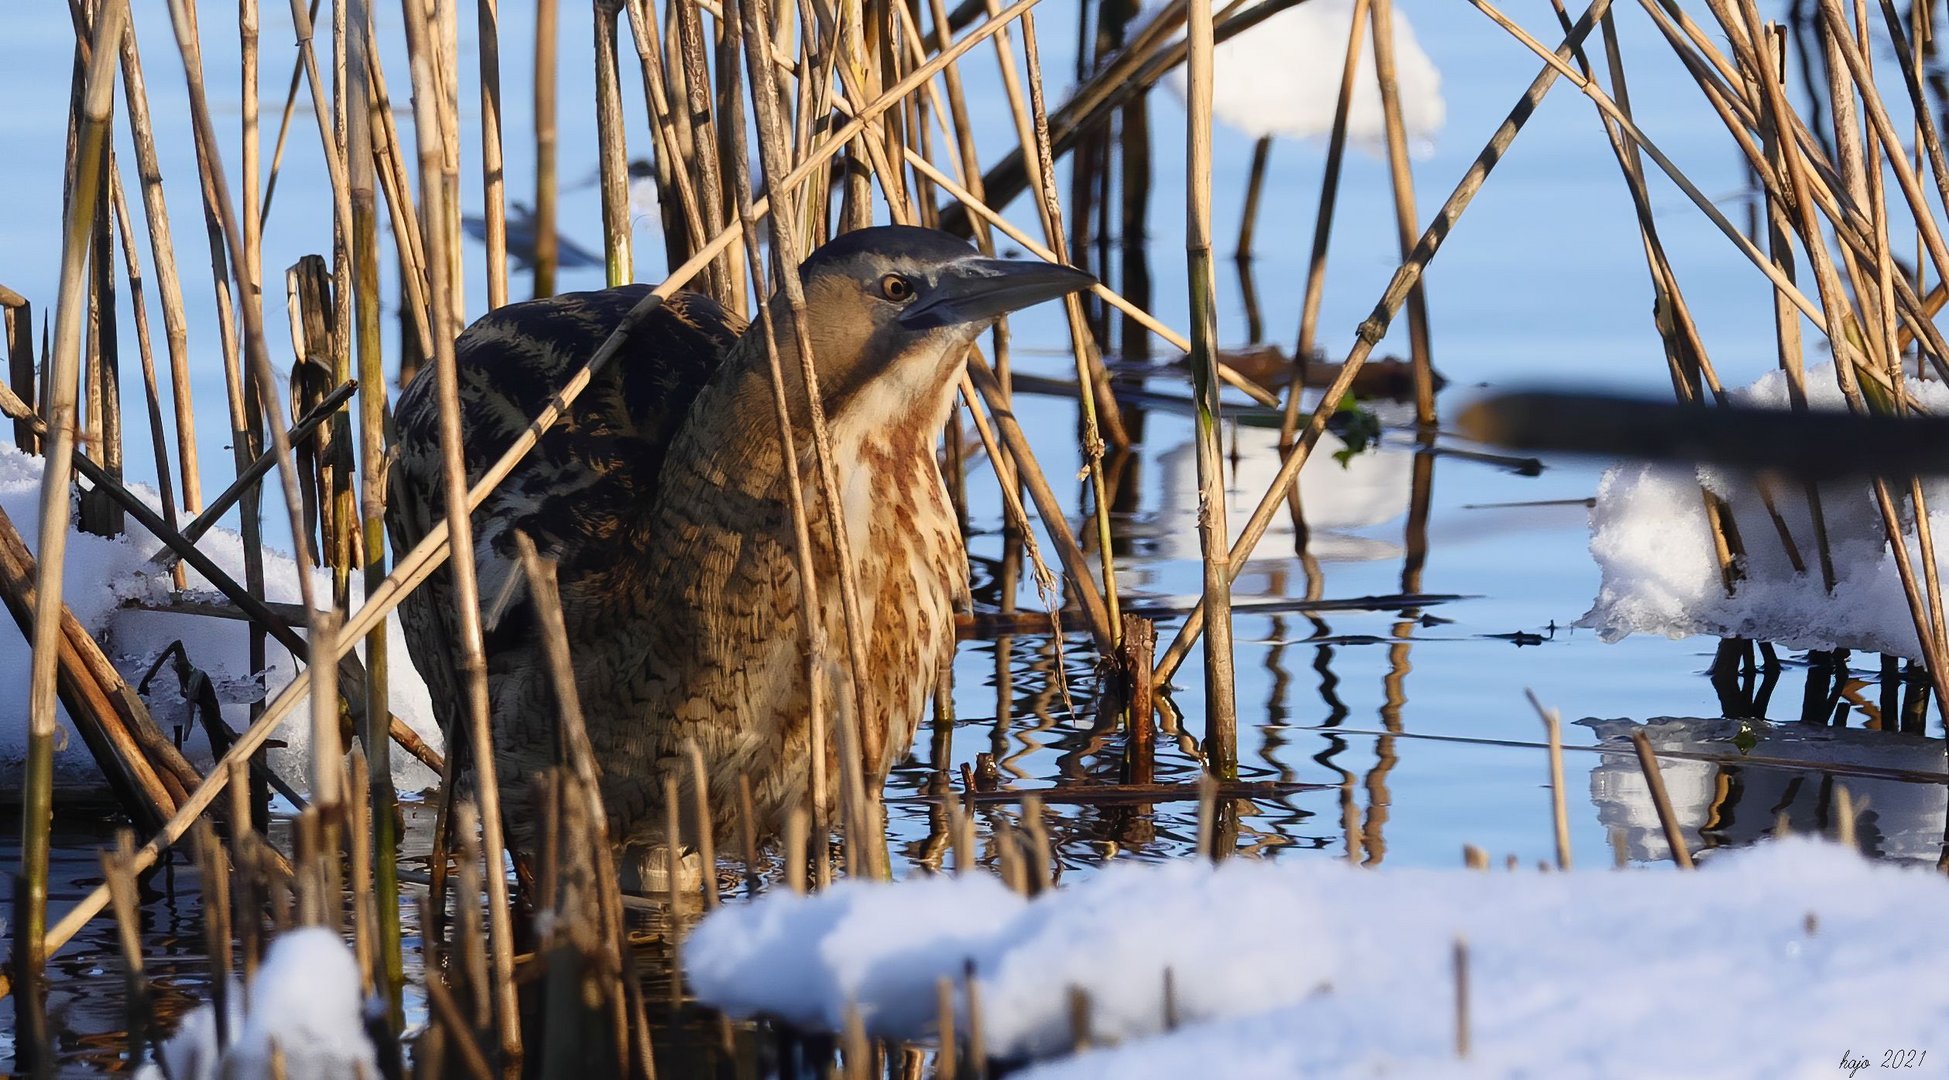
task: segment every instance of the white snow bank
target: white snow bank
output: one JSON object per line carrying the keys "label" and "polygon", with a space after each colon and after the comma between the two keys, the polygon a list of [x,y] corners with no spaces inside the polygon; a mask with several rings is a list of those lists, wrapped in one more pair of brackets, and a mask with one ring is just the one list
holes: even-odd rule
{"label": "white snow bank", "polygon": [[[1353,0],[1309,0],[1274,15],[1216,47],[1214,54],[1213,113],[1217,119],[1251,136],[1327,137],[1332,131],[1353,11]],[[1405,132],[1416,152],[1425,152],[1446,119],[1439,72],[1417,40],[1408,17],[1397,5],[1392,14],[1396,77]],[[1363,26],[1363,49],[1348,117],[1348,139],[1377,152],[1385,145],[1384,116],[1375,72],[1372,29]],[[1168,76],[1168,85],[1181,100],[1186,92],[1186,75],[1181,67]]]}
{"label": "white snow bank", "polygon": [[[74,530],[69,538],[63,596],[75,616],[134,687],[172,642],[183,642],[190,662],[210,677],[223,704],[223,718],[237,732],[248,726],[250,701],[273,696],[296,676],[297,666],[280,645],[270,642],[263,690],[251,676],[246,622],[149,611],[123,606],[130,601],[167,602],[172,586],[168,573],[155,573],[146,560],[161,545],[131,520],[128,534],[111,540]],[[0,697],[0,800],[20,790],[26,743],[30,648],[15,622],[0,612],[0,683],[17,687],[19,692]],[[30,549],[37,552],[42,459],[0,441],[0,504]],[[397,620],[389,619],[391,709],[434,747],[442,743],[427,691],[411,665]],[[148,705],[164,734],[185,728],[185,752],[201,767],[212,761],[208,745],[168,665],[149,686]],[[108,790],[95,762],[62,711],[60,748],[55,755],[57,791],[63,794],[97,794]],[[301,789],[308,784],[310,710],[301,705],[273,737],[288,745],[270,751],[271,768]],[[243,581],[243,543],[238,533],[214,528],[199,541],[199,547],[236,580]],[[265,552],[266,594],[271,601],[293,603],[300,599],[295,563],[287,554]],[[403,752],[394,752],[396,782],[409,789],[432,784],[438,778]],[[188,589],[216,596],[209,583],[190,570]],[[329,574],[320,571],[315,579],[322,595],[329,596]],[[153,492],[137,490],[158,507]],[[355,602],[361,590],[354,575]]]}
{"label": "white snow bank", "polygon": [[[247,995],[233,988],[229,1000],[231,1044],[225,1054],[217,1045],[213,1007],[205,1003],[186,1016],[179,1031],[159,1048],[172,1080],[216,1080],[220,1076],[265,1077],[273,1075],[273,1047],[283,1058],[283,1075],[299,1080],[379,1077],[374,1049],[365,1032],[360,975],[353,955],[337,934],[320,926],[289,931],[272,941]],[[164,1075],[152,1064],[141,1069],[141,1080]],[[247,1010],[238,1004],[248,996]]]}
{"label": "white snow bank", "polygon": [[[1607,470],[1590,515],[1591,551],[1603,572],[1598,597],[1579,625],[1596,628],[1607,641],[1635,632],[1751,638],[1799,649],[1861,649],[1920,659],[1919,644],[1869,482],[1861,480],[1822,484],[1820,496],[1836,579],[1834,592],[1825,591],[1810,511],[1801,485],[1776,481],[1771,486],[1774,503],[1792,534],[1807,572],[1796,574],[1750,476],[1707,467],[1630,463]],[[1728,501],[1745,548],[1744,577],[1730,598],[1723,587],[1703,509],[1701,483]],[[1941,569],[1949,567],[1949,482],[1924,482]],[[1730,395],[1736,403],[1755,407],[1788,408],[1787,378],[1777,371]],[[1805,374],[1811,408],[1844,409],[1832,364],[1823,364]],[[1933,412],[1949,411],[1949,388],[1938,382],[1910,382],[1911,392]],[[1922,564],[1911,521],[1904,530],[1914,565]]]}
{"label": "white snow bank", "polygon": [[[1949,1029],[1949,926],[1921,915],[1949,903],[1949,882],[1938,873],[1874,863],[1825,842],[1797,838],[1713,857],[1698,873],[1590,870],[1566,874],[1410,870],[1368,871],[1322,860],[1110,865],[1093,878],[1025,902],[1000,892],[987,876],[885,885],[850,881],[812,899],[773,894],[711,914],[684,947],[692,984],[701,999],[741,1015],[764,1011],[831,1024],[851,994],[871,1029],[895,1037],[927,1037],[936,978],[976,965],[987,1049],[998,1056],[1049,1056],[1069,1046],[1068,993],[1073,985],[1090,994],[1093,1037],[1122,1046],[1057,1063],[1034,1075],[1063,1077],[1545,1075],[1772,1077],[1831,1074],[1843,1050],[1927,1045],[1927,1036]],[[1469,941],[1473,1057],[1453,1060],[1452,943],[1458,935]],[[1162,1035],[1164,972],[1171,971],[1182,1028]],[[840,931],[894,927],[899,944],[883,948]]]}

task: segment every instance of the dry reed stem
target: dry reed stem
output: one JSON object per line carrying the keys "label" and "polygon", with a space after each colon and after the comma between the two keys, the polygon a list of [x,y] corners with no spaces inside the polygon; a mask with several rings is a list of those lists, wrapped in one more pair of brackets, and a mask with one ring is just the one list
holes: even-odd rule
{"label": "dry reed stem", "polygon": [[[215,153],[216,139],[205,92],[192,0],[171,0],[171,19],[183,57],[192,115],[198,135],[199,161],[207,211],[217,219],[212,225],[212,248],[228,250],[231,272],[237,276],[244,345],[261,420],[268,424],[294,542],[293,556],[302,605],[316,620],[311,569],[313,565],[305,534],[298,477],[269,359],[253,246],[256,223],[253,203],[256,175],[249,175],[242,232],[226,209],[232,205],[220,159]],[[254,508],[246,500],[246,583],[254,597],[261,595],[261,553],[254,552]],[[261,634],[253,631],[253,661],[261,659]],[[248,124],[245,160],[252,161]],[[240,446],[239,467],[249,465]],[[249,118],[254,105],[246,98],[246,114]],[[246,57],[253,51],[246,37]]]}
{"label": "dry reed stem", "polygon": [[[592,843],[589,855],[595,879],[595,894],[603,941],[602,964],[607,974],[620,981],[634,982],[622,924],[621,898],[609,835],[607,813],[602,798],[599,772],[579,698],[554,566],[542,560],[528,535],[517,532],[514,542],[542,625],[550,677],[559,705],[563,749],[574,783],[558,785],[557,792],[569,787],[581,801],[576,810]],[[612,1022],[616,1030],[620,1058],[628,1058],[631,997],[626,987],[622,993],[611,992]],[[634,1003],[646,1072],[654,1072],[647,1044],[649,1036],[641,1015],[640,990]],[[549,887],[542,892],[543,902],[556,902],[555,891]],[[666,861],[674,882],[678,863],[673,857]],[[708,805],[699,795],[701,816],[708,822]],[[715,882],[707,866],[706,881]],[[553,829],[544,834],[552,839]]]}
{"label": "dry reed stem", "polygon": [[698,823],[698,851],[702,870],[700,887],[702,903],[706,911],[715,910],[720,901],[717,890],[715,841],[713,827],[714,821],[710,806],[709,773],[701,750],[694,739],[686,740],[684,748],[691,776],[693,807]]}
{"label": "dry reed stem", "polygon": [[[795,539],[794,549],[801,592],[800,610],[809,698],[810,785],[814,838],[830,836],[831,820],[828,799],[828,737],[837,734],[848,861],[852,863],[867,815],[864,777],[867,766],[856,725],[866,711],[857,705],[864,652],[852,607],[844,607],[846,596],[857,596],[840,542],[843,530],[828,473],[829,445],[818,440],[817,383],[811,372],[810,344],[804,324],[804,299],[796,274],[783,264],[784,253],[796,250],[795,231],[775,213],[772,219],[773,273],[754,279],[756,294],[767,295],[765,277],[776,280],[787,303],[808,400],[821,484],[836,557],[841,560],[842,612],[848,631],[847,649],[856,692],[853,702],[839,701],[836,733],[827,714],[826,628],[820,615],[813,545],[799,464],[800,455],[787,395],[779,328],[769,298],[760,307],[776,422]],[[762,60],[770,39],[763,33],[768,11],[763,0],[740,0],[738,9],[752,76],[750,87],[762,158],[768,178],[783,166],[784,149],[771,70]],[[739,171],[739,207],[749,265],[756,274],[764,264],[754,231],[755,211],[744,176],[748,170],[741,141],[735,148],[733,167]],[[777,204],[789,218],[794,208],[788,197]],[[828,863],[823,849],[818,856],[822,868]]]}
{"label": "dry reed stem", "polygon": [[[453,211],[447,203],[456,163],[440,144],[439,133],[446,129],[437,113],[442,92],[435,67],[433,30],[426,12],[409,1],[406,21],[410,48],[422,196],[432,242],[427,263],[435,333],[433,354],[448,531],[456,549],[472,553],[473,544],[454,344],[456,284],[447,280],[452,267],[452,235],[446,224]],[[505,844],[492,730],[476,568],[471,557],[450,560],[471,762],[481,817],[482,842],[494,866],[486,881],[501,1051],[514,1062],[522,1053],[507,879],[499,867]],[[461,733],[448,731],[449,741]]]}
{"label": "dry reed stem", "polygon": [[611,288],[634,280],[634,267],[628,187],[628,157],[623,126],[617,31],[622,0],[596,0],[594,21],[594,56],[600,199],[604,236],[607,283]]}
{"label": "dry reed stem", "polygon": [[[993,461],[1002,461],[974,403],[978,399],[985,403],[999,439],[1017,468],[1016,479],[1027,488],[1074,587],[1100,653],[1114,655],[1115,637],[1109,626],[1107,613],[1089,565],[1067,522],[1066,511],[1036,464],[1027,437],[1016,419],[998,377],[976,353],[970,353],[962,391]],[[1004,502],[1011,505],[1020,522],[1025,543],[1035,552],[1014,484],[1002,483]]]}
{"label": "dry reed stem", "polygon": [[[1081,422],[1081,451],[1090,479],[1106,616],[1114,637],[1122,631],[1115,575],[1110,500],[1102,463],[1104,445],[1098,422],[1099,407],[1111,439],[1121,448],[1130,444],[1110,389],[1094,346],[1079,295],[1072,292],[1063,297],[1080,391],[1078,399]],[[1055,184],[1053,155],[1050,145],[1033,12],[1025,13],[1022,22],[1040,184],[1037,189],[1056,262],[1067,266],[1070,261]]]}
{"label": "dry reed stem", "polygon": [[120,44],[121,70],[129,126],[141,185],[146,229],[154,258],[171,378],[172,403],[175,422],[182,510],[193,514],[202,506],[200,476],[195,438],[195,415],[190,391],[187,318],[167,209],[133,24],[125,28]]}
{"label": "dry reed stem", "polygon": [[[148,319],[143,275],[118,164],[111,158],[109,191],[130,287],[130,307],[133,314],[153,458],[156,470],[158,495],[164,521],[173,528],[177,525],[178,513],[167,448],[167,441]],[[180,589],[183,577],[178,571],[175,583]]]}
{"label": "dry reed stem", "polygon": [[110,888],[126,975],[127,1010],[129,1039],[127,1058],[132,1068],[137,1067],[145,1060],[152,1012],[142,951],[139,889],[135,874],[128,867],[128,859],[134,848],[132,835],[127,829],[117,830],[117,849],[113,852],[105,850],[98,853],[105,881]]}
{"label": "dry reed stem", "polygon": [[936,981],[936,1020],[938,1051],[934,1076],[936,1080],[956,1080],[957,1074],[959,1048],[956,1037],[955,1014],[955,995],[952,980],[946,976],[939,976]]}
{"label": "dry reed stem", "polygon": [[[22,785],[21,878],[14,940],[20,944],[14,975],[40,984],[47,957],[59,946],[47,940],[47,916],[58,646],[60,640],[66,545],[70,526],[70,489],[78,423],[77,402],[87,238],[102,174],[113,96],[114,52],[102,43],[119,41],[129,15],[126,2],[106,0],[96,20],[96,47],[88,66],[80,115],[76,175],[64,232],[54,352],[49,360],[45,394],[50,422],[39,510],[40,522],[29,689],[28,745]],[[33,1069],[46,1072],[53,1063],[36,1060]],[[32,1008],[44,1005],[35,993]],[[38,1013],[32,1021],[37,1028],[43,1023]]]}
{"label": "dry reed stem", "polygon": [[[1054,261],[1068,264],[1067,247],[1055,183],[1054,154],[1050,139],[1048,116],[1043,97],[1039,51],[1035,38],[1032,13],[1023,14],[1024,56],[1029,77],[1028,104],[1024,105],[1006,29],[994,39],[1015,124],[1024,148],[1033,148],[1035,168],[1031,170],[1031,191],[1035,196],[1048,245],[1058,254]],[[1063,298],[1078,370],[1084,421],[1084,457],[1092,466],[1099,498],[1102,494],[1098,420],[1113,445],[1126,449],[1131,443],[1100,358],[1094,353],[1080,298],[1072,292]],[[1113,626],[1118,620],[1113,588],[1107,585]],[[985,0],[991,15],[998,7],[997,0]]]}
{"label": "dry reed stem", "polygon": [[[706,235],[696,188],[687,169],[683,167],[676,111],[671,104],[662,64],[664,54],[650,0],[629,0],[627,7],[643,85],[646,111],[651,121],[653,154],[660,214],[665,237],[665,255],[668,263],[679,263],[689,254],[690,246]],[[673,189],[678,197],[674,205],[669,198]]]}
{"label": "dry reed stem", "polygon": [[1632,742],[1674,861],[1681,869],[1693,869],[1693,858],[1684,838],[1682,828],[1670,801],[1656,755],[1643,729],[1632,732]]}
{"label": "dry reed stem", "polygon": [[755,830],[755,805],[748,773],[739,773],[738,829],[741,854],[744,865],[744,874],[747,898],[755,898],[762,885],[762,874],[759,868],[760,853]]}
{"label": "dry reed stem", "polygon": [[673,1005],[680,1003],[683,997],[682,982],[683,965],[681,951],[685,928],[681,899],[682,846],[680,836],[680,808],[678,780],[672,771],[666,771],[663,778],[663,804],[665,823],[666,912],[667,926],[666,938],[671,976],[670,999]]}
{"label": "dry reed stem", "polygon": [[1214,833],[1218,780],[1210,771],[1200,773],[1198,784],[1198,802],[1196,818],[1196,828],[1195,853],[1200,860],[1215,862],[1220,857],[1214,846]]}
{"label": "dry reed stem", "polygon": [[[1406,261],[1412,254],[1416,237],[1416,216],[1413,186],[1393,55],[1392,0],[1372,0],[1369,12],[1373,33],[1373,54],[1382,107],[1401,258]],[[1431,349],[1424,282],[1417,282],[1408,295],[1407,305],[1417,423],[1425,428],[1437,423]]]}
{"label": "dry reed stem", "polygon": [[481,117],[479,126],[484,212],[484,249],[489,310],[498,309],[508,303],[505,177],[503,151],[498,0],[477,0],[477,26]]}
{"label": "dry reed stem", "polygon": [[987,1080],[989,1069],[984,1037],[983,1014],[974,960],[966,960],[963,967],[962,992],[966,1007],[968,1060],[974,1080]]}
{"label": "dry reed stem", "polygon": [[533,272],[533,295],[538,298],[555,294],[558,259],[557,219],[558,187],[557,65],[558,59],[558,0],[536,0],[534,79],[535,194]]}
{"label": "dry reed stem", "polygon": [[[794,805],[788,815],[782,845],[783,872],[787,888],[793,895],[802,896],[806,894],[807,846],[808,816],[802,805]],[[828,868],[829,862],[822,853],[819,862],[822,869]]]}
{"label": "dry reed stem", "polygon": [[1471,1050],[1470,969],[1469,947],[1465,938],[1459,936],[1453,941],[1452,960],[1454,995],[1454,1041],[1456,1058],[1467,1059]]}
{"label": "dry reed stem", "polygon": [[1191,0],[1187,7],[1187,175],[1186,236],[1192,347],[1189,354],[1196,399],[1195,438],[1199,491],[1198,524],[1203,568],[1203,603],[1199,609],[1207,614],[1204,666],[1207,722],[1203,753],[1209,767],[1232,779],[1237,767],[1237,725],[1230,599],[1233,570],[1229,551],[1219,392],[1213,366],[1218,351],[1216,298],[1211,235],[1211,188],[1213,48],[1211,0]]}
{"label": "dry reed stem", "polygon": [[1557,869],[1568,871],[1571,867],[1570,838],[1562,753],[1561,717],[1557,710],[1545,707],[1533,691],[1526,689],[1525,694],[1543,722],[1546,729],[1549,747],[1549,766]]}
{"label": "dry reed stem", "polygon": [[[1330,133],[1306,279],[1292,376],[1283,405],[1279,444],[1281,456],[1291,454],[1298,421],[1299,408],[1315,344],[1319,311],[1323,298],[1328,250],[1347,138],[1348,117],[1362,55],[1362,38],[1371,0],[1354,0],[1332,128]],[[1300,526],[1300,506],[1296,492],[1290,502],[1296,528]]]}
{"label": "dry reed stem", "polygon": [[[294,59],[283,106],[280,111],[278,130],[274,140],[271,162],[266,176],[262,205],[259,211],[259,230],[268,224],[277,183],[281,175],[283,159],[296,109],[298,90],[304,79],[302,59]],[[343,85],[342,74],[337,68],[336,63],[339,42],[335,38],[334,97],[336,101]],[[307,20],[315,22],[320,0],[310,0]],[[335,25],[343,15],[343,4],[336,6],[333,15]]]}
{"label": "dry reed stem", "polygon": [[1845,785],[1835,784],[1833,791],[1833,800],[1836,842],[1852,851],[1859,851],[1856,816],[1854,800],[1850,791]]}
{"label": "dry reed stem", "polygon": [[[353,266],[353,325],[359,353],[359,378],[368,389],[359,400],[359,510],[366,596],[386,582],[386,404],[386,358],[380,325],[378,214],[372,123],[372,22],[365,0],[348,0],[347,19],[352,28],[346,45],[349,80],[345,102],[345,180],[351,213],[351,262]],[[365,710],[362,737],[370,770],[368,783],[378,927],[378,966],[390,1034],[403,1032],[405,972],[400,927],[400,837],[398,833],[398,797],[392,783],[392,747],[378,726],[379,715],[390,715],[390,658],[384,621],[364,634]]]}

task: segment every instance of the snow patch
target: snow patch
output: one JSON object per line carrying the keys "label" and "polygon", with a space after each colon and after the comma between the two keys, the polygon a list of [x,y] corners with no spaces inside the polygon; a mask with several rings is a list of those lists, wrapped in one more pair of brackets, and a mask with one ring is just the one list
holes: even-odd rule
{"label": "snow patch", "polygon": [[[1636,632],[1678,637],[1708,635],[1769,641],[1794,649],[1860,649],[1920,660],[1920,647],[1870,484],[1863,479],[1818,485],[1836,583],[1831,595],[1824,587],[1809,505],[1802,485],[1775,481],[1767,487],[1807,570],[1795,571],[1751,476],[1708,467],[1628,463],[1607,470],[1590,515],[1590,550],[1603,572],[1598,597],[1579,623],[1614,641]],[[1706,521],[1700,486],[1726,499],[1745,546],[1744,575],[1732,596],[1726,596]],[[1765,408],[1789,408],[1787,377],[1778,370],[1729,395],[1736,404]],[[1808,369],[1805,379],[1811,409],[1845,409],[1831,363]],[[1949,482],[1924,481],[1934,535],[1949,538]],[[1931,412],[1949,411],[1949,388],[1938,382],[1910,381],[1909,390]],[[1922,561],[1913,521],[1906,521],[1903,533],[1914,565]],[[1949,543],[1938,543],[1938,568],[1948,570]]]}
{"label": "snow patch", "polygon": [[[1353,12],[1353,0],[1311,0],[1279,12],[1214,48],[1213,114],[1220,121],[1252,137],[1324,138],[1330,135],[1336,109]],[[1397,5],[1392,14],[1396,78],[1405,132],[1416,154],[1426,155],[1446,118],[1439,71],[1417,40],[1408,17]],[[1348,139],[1378,154],[1385,149],[1385,123],[1375,70],[1371,29],[1363,25],[1363,49],[1348,117]],[[1186,76],[1181,66],[1167,77],[1168,86],[1182,100],[1186,93]]]}
{"label": "snow patch", "polygon": [[[364,1027],[360,973],[353,955],[336,933],[319,926],[289,931],[272,941],[247,995],[234,987],[228,998],[232,1041],[226,1053],[217,1046],[213,1005],[201,1005],[187,1015],[177,1033],[162,1044],[159,1051],[173,1080],[216,1080],[220,1077],[272,1077],[273,1051],[282,1056],[282,1075],[305,1080],[379,1077],[376,1055]],[[163,1072],[151,1064],[139,1071],[140,1080],[161,1080]],[[237,1003],[248,996],[247,1011]]]}
{"label": "snow patch", "polygon": [[[250,702],[269,699],[295,678],[299,667],[275,641],[268,645],[268,666],[260,685],[249,667],[248,624],[234,620],[150,611],[128,606],[131,602],[164,603],[171,597],[170,575],[154,571],[147,558],[161,545],[132,521],[129,533],[113,539],[70,531],[63,594],[71,611],[133,687],[172,643],[182,642],[190,662],[209,676],[217,690],[224,720],[237,732],[248,727]],[[20,689],[0,701],[0,801],[20,790],[27,738],[27,695],[31,649],[16,625],[0,627],[0,682]],[[38,550],[42,459],[0,441],[0,505],[33,553]],[[388,618],[392,710],[436,749],[443,744],[428,692],[411,665],[397,618]],[[167,665],[150,685],[146,703],[164,734],[183,728],[186,754],[201,768],[212,762],[209,746]],[[64,797],[103,795],[109,790],[85,744],[76,736],[63,709],[55,757],[57,791]],[[270,767],[302,789],[309,778],[310,713],[302,704],[272,737],[286,744],[269,752]],[[236,580],[243,581],[244,547],[240,534],[218,527],[201,538],[198,547]],[[266,596],[273,602],[296,603],[300,597],[296,565],[287,554],[265,551]],[[438,778],[403,752],[393,753],[395,782],[408,790],[428,786]],[[211,585],[194,571],[188,571],[188,590],[220,599]],[[329,596],[329,574],[319,570],[314,579],[322,595]],[[138,487],[135,493],[159,509],[156,493]],[[363,594],[357,575],[353,578],[354,606]]]}
{"label": "snow patch", "polygon": [[[1070,1046],[1069,988],[1089,993],[1093,1037],[1112,1048],[1046,1064],[1034,1077],[1666,1075],[1769,1077],[1831,1074],[1843,1048],[1918,1045],[1949,1026],[1949,982],[1939,977],[1949,926],[1915,915],[1949,902],[1949,883],[1940,874],[1868,861],[1837,846],[1802,837],[1716,855],[1699,872],[1601,871],[1537,874],[1423,870],[1368,871],[1322,860],[1111,865],[1089,880],[1024,902],[984,875],[893,884],[845,883],[819,898],[772,894],[713,913],[686,943],[685,960],[700,999],[740,1015],[768,1013],[831,1029],[852,999],[873,1031],[898,1038],[930,1037],[936,979],[975,964],[987,1048],[1002,1058],[1049,1058]],[[1457,937],[1469,942],[1473,1054],[1464,1062],[1454,1057],[1452,948]],[[1180,1029],[1163,1032],[1165,972],[1171,972]],[[1700,986],[1711,986],[1711,1016],[1700,1014]]]}

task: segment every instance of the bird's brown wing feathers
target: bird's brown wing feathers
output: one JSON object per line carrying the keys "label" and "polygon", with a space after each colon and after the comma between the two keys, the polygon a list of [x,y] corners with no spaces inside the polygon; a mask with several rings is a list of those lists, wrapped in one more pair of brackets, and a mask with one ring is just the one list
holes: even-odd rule
{"label": "bird's brown wing feathers", "polygon": [[[617,539],[645,520],[657,497],[659,472],[671,441],[695,399],[742,328],[742,322],[705,296],[679,292],[641,324],[621,352],[474,515],[474,551],[490,653],[514,663],[531,647],[513,535],[525,531],[558,565],[566,592],[578,578],[602,576],[622,554]],[[650,289],[632,285],[508,305],[468,327],[456,344],[464,460],[470,482],[478,480]],[[445,515],[435,374],[429,367],[400,395],[396,415],[398,454],[389,474],[387,516],[396,554],[412,549]],[[402,624],[413,657],[449,730],[464,700],[459,682],[451,578],[444,567],[401,605]]]}

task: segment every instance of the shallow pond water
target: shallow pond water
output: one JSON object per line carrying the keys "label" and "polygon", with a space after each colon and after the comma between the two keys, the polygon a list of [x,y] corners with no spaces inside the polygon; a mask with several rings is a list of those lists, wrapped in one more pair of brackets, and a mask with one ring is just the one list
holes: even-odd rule
{"label": "shallow pond water", "polygon": [[[1857,657],[1845,725],[1799,724],[1810,670],[1790,656],[1763,708],[1730,709],[1708,675],[1718,642],[1635,637],[1609,644],[1575,625],[1597,592],[1583,502],[1597,491],[1602,464],[1562,459],[1523,469],[1443,433],[1427,448],[1397,427],[1343,466],[1320,453],[1300,483],[1310,534],[1303,553],[1283,515],[1238,579],[1235,630],[1241,781],[1289,784],[1285,795],[1227,801],[1228,841],[1265,858],[1345,858],[1351,850],[1370,866],[1455,866],[1465,844],[1530,866],[1553,855],[1544,731],[1523,690],[1564,714],[1572,848],[1580,864],[1664,863],[1669,854],[1625,736],[1634,722],[1648,725],[1692,847],[1752,843],[1785,818],[1796,831],[1831,828],[1836,783],[1865,798],[1861,842],[1879,856],[1934,864],[1945,856],[1949,817],[1942,720],[1932,711],[1920,736],[1862,730],[1881,701],[1872,657]],[[1666,380],[1629,204],[1590,106],[1559,86],[1470,211],[1427,277],[1437,365],[1449,378],[1444,417],[1482,391],[1546,380],[1660,390]],[[1045,790],[1050,835],[1065,875],[1086,874],[1105,859],[1182,857],[1196,841],[1196,800],[1135,804],[1086,794],[1119,777],[1122,736],[1092,731],[1093,658],[1084,635],[1036,631],[965,639],[954,664],[951,718],[930,717],[886,789],[896,874],[921,873],[941,859],[929,786],[992,765],[1001,788]],[[1157,615],[1162,648],[1200,591],[1190,419],[1183,409],[1153,402],[1123,477],[1112,546],[1124,603]],[[1437,204],[1537,67],[1512,41],[1463,6],[1403,2],[1445,79],[1450,121],[1431,155],[1415,166],[1423,214]],[[1667,187],[1653,190],[1682,281],[1729,383],[1772,365],[1771,308],[1763,281]],[[60,107],[70,38],[65,13],[43,5],[0,43],[0,95],[45,103],[41,114],[0,116],[0,132],[28,152],[0,156],[0,186],[22,206],[59,207]],[[1396,262],[1383,162],[1351,156],[1320,336],[1330,359],[1349,341]],[[1268,338],[1291,339],[1320,169],[1317,147],[1278,146],[1252,274]],[[98,920],[55,958],[52,1002],[63,1061],[77,1070],[113,1065],[120,1042],[122,973],[112,924]],[[1671,61],[1641,19],[1620,15],[1641,121],[1716,196],[1742,189],[1730,147],[1670,73]],[[152,879],[141,910],[161,1008],[174,1013],[204,995],[208,981],[192,869],[178,864]],[[1157,94],[1151,258],[1158,315],[1185,323],[1180,227],[1182,111]],[[100,880],[95,850],[113,841],[113,818],[83,806],[60,808],[52,906],[58,914]],[[1081,508],[1074,400],[1024,392],[1017,409],[1060,496]],[[38,299],[53,297],[53,215],[0,211],[0,281]],[[992,479],[977,460],[968,482],[976,596],[985,611],[1000,607],[1009,548]],[[1157,740],[1156,780],[1192,780],[1205,717],[1201,653],[1194,651],[1166,694],[1178,730]],[[1277,468],[1271,433],[1242,408],[1226,433],[1234,532]],[[1045,309],[1016,319],[1017,372],[1073,378],[1059,320]],[[179,75],[160,51],[151,78],[170,176],[190,174]],[[987,56],[968,64],[976,125],[990,157],[1013,140]],[[1218,233],[1237,220],[1250,142],[1220,134]],[[688,1011],[659,1035],[660,1052],[714,1056],[719,1028]],[[325,206],[323,177],[298,140],[278,200]],[[319,247],[314,222],[292,213],[274,217],[266,242],[284,261]],[[1221,337],[1235,345],[1249,339],[1240,280],[1221,264]],[[1041,18],[1052,71],[1069,71],[1074,14],[1052,5]],[[563,213],[574,236],[596,236],[593,193],[567,192]],[[236,47],[205,20],[209,68],[234,72]],[[564,108],[564,146],[594,145],[586,109]],[[508,131],[527,131],[526,94],[510,69]],[[588,69],[564,64],[563,101],[588,101]],[[1186,393],[1182,369],[1161,367],[1147,387],[1166,397]],[[11,1065],[12,1001],[0,1001],[0,1070]],[[146,10],[136,20],[145,43],[169,41],[166,19]],[[17,861],[17,818],[0,820],[0,865]],[[983,828],[1020,817],[1013,800],[982,803]],[[510,136],[509,174],[530,176],[532,146]],[[185,183],[170,194],[178,222],[195,222],[194,189]],[[580,11],[564,11],[564,50],[588,39]],[[228,460],[215,423],[201,432],[205,462]],[[195,384],[201,401],[222,400],[214,360]],[[214,353],[215,325],[205,312],[192,328],[196,346]],[[1034,612],[1043,602],[1024,584],[1009,599]],[[277,11],[265,11],[265,39],[288,32]],[[469,298],[485,295],[471,247]],[[661,979],[662,950],[643,954]],[[586,271],[564,287],[599,286]]]}

